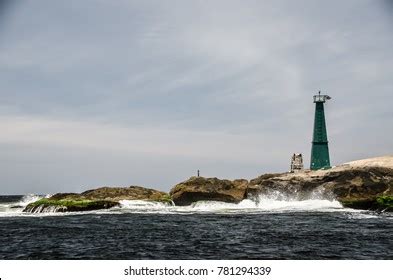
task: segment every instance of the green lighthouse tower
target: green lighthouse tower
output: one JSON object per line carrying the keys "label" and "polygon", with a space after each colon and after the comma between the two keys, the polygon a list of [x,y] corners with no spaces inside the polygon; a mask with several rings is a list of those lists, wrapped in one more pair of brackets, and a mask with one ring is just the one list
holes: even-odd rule
{"label": "green lighthouse tower", "polygon": [[310,169],[312,170],[316,170],[324,168],[330,168],[330,163],[328,143],[326,126],[324,110],[324,104],[326,101],[331,99],[331,97],[327,95],[321,95],[321,92],[319,91],[318,95],[314,95],[314,103],[316,104],[315,111],[314,127],[313,136]]}

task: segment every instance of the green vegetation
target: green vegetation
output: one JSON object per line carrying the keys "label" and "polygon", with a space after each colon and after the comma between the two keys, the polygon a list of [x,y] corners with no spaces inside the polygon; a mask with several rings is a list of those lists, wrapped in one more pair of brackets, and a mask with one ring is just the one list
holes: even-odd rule
{"label": "green vegetation", "polygon": [[393,196],[379,196],[378,198],[377,196],[376,202],[380,209],[386,209],[388,211],[393,211]]}
{"label": "green vegetation", "polygon": [[169,194],[165,194],[163,195],[155,201],[160,202],[172,204],[172,200],[170,195]]}
{"label": "green vegetation", "polygon": [[389,211],[389,212],[393,211],[393,196],[378,196],[378,197],[367,199],[360,199],[342,200],[341,202],[343,206],[356,209],[372,210],[383,211]]}
{"label": "green vegetation", "polygon": [[85,207],[88,205],[89,205],[95,201],[89,200],[76,200],[62,199],[58,200],[52,199],[44,198],[30,204],[33,206],[38,206],[43,204],[47,205],[60,206],[70,206]]}

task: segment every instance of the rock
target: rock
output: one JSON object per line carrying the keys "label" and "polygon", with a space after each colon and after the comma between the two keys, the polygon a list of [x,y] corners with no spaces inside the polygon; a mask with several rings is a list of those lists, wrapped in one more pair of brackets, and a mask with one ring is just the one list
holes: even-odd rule
{"label": "rock", "polygon": [[80,198],[81,199],[53,199],[51,198],[47,199],[45,198],[29,204],[28,204],[23,211],[31,213],[56,212],[65,212],[86,211],[106,209],[116,206],[120,206],[118,202],[109,201],[101,200],[88,200]]}
{"label": "rock", "polygon": [[127,188],[111,187],[104,187],[96,189],[86,191],[80,194],[84,197],[88,199],[113,201],[117,202],[121,200],[144,200],[164,202],[171,202],[170,198],[168,194],[164,192],[152,189],[136,186],[131,186]]}
{"label": "rock", "polygon": [[112,208],[112,207],[119,206],[119,201],[124,200],[145,200],[171,203],[171,200],[167,193],[151,189],[136,186],[132,186],[127,188],[115,187],[103,187],[86,191],[80,194],[74,193],[57,193],[49,198],[45,198],[29,204],[25,207],[24,212],[32,212],[36,213],[45,212],[62,212],[87,211]]}
{"label": "rock", "polygon": [[360,199],[346,200],[342,201],[342,204],[346,207],[348,207],[356,209],[360,209],[373,210],[382,211],[393,212],[393,197],[391,196],[377,196],[379,197],[368,199]]}
{"label": "rock", "polygon": [[244,199],[249,181],[243,179],[233,180],[235,181],[226,180],[222,180],[215,178],[192,177],[188,180],[178,184],[171,189],[170,194],[173,201],[176,205],[182,206],[189,205],[195,202],[204,200],[237,203]]}
{"label": "rock", "polygon": [[261,194],[269,196],[279,195],[301,200],[312,198],[336,199],[341,202],[344,206],[361,209],[382,210],[391,211],[392,208],[389,203],[383,203],[390,199],[393,195],[393,157],[383,157],[352,162],[326,170],[310,171],[306,171],[298,173],[291,173],[271,174],[263,175],[250,181],[247,191],[247,198],[257,197]]}
{"label": "rock", "polygon": [[344,168],[345,169],[349,167],[355,168],[372,167],[381,167],[393,169],[393,155],[389,155],[391,156],[384,156],[371,158],[359,160],[354,161],[342,164],[342,165],[335,167],[339,169]]}
{"label": "rock", "polygon": [[266,178],[263,176],[251,180],[247,191],[247,197],[263,194],[267,195],[271,194],[275,191],[293,196],[298,199],[307,199],[311,196],[316,196],[319,194],[325,197],[334,197],[340,200],[351,199],[368,199],[380,195],[388,195],[392,194],[393,188],[393,169],[377,167],[372,167],[368,168],[360,168],[336,171],[333,169],[324,172],[320,171],[294,174],[290,173],[285,173]]}

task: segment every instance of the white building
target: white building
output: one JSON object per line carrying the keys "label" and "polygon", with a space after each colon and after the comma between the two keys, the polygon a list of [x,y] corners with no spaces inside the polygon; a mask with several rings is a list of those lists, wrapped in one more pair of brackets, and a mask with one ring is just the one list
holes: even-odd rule
{"label": "white building", "polygon": [[299,172],[303,170],[304,169],[303,162],[302,154],[298,154],[294,153],[291,159],[291,165],[290,172],[293,173]]}

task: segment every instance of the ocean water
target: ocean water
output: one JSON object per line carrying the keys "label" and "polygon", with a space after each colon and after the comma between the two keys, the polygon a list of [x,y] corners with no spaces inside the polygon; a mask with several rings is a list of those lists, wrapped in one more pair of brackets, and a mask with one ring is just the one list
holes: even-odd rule
{"label": "ocean water", "polygon": [[121,201],[121,207],[100,211],[73,213],[22,213],[24,205],[41,198],[35,195],[25,196],[0,196],[0,259],[393,259],[393,213],[382,213],[345,209],[338,202],[315,198],[310,200],[298,201],[276,197],[260,197],[258,201],[245,200],[236,205],[219,202],[199,202],[187,207],[171,206],[159,203],[136,201]]}

